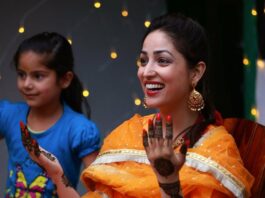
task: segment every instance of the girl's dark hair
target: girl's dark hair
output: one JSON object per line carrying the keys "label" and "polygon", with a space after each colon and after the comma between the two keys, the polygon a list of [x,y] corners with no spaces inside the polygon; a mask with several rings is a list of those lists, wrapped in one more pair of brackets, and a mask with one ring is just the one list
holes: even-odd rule
{"label": "girl's dark hair", "polygon": [[[163,32],[168,35],[176,49],[183,55],[186,60],[188,67],[191,69],[195,68],[199,61],[203,61],[208,67],[209,49],[208,42],[206,34],[203,27],[198,23],[190,18],[180,14],[174,13],[163,15],[154,19],[151,24],[143,38],[142,43],[145,39],[149,33],[158,30]],[[204,118],[204,120],[198,124],[194,125],[189,133],[190,136],[191,146],[195,143],[200,136],[202,131],[204,131],[208,124],[215,122],[215,117],[214,115],[215,109],[210,99],[206,81],[207,75],[207,69],[205,73],[198,83],[196,88],[203,96],[205,103],[205,108],[201,111]]]}
{"label": "girl's dark hair", "polygon": [[50,33],[48,32],[44,32],[33,36],[23,41],[19,46],[13,58],[16,69],[17,69],[19,63],[19,59],[21,55],[25,52],[32,51],[40,55],[44,55],[43,64],[49,68],[55,71],[58,79],[64,76],[69,71],[73,72],[73,78],[71,84],[67,88],[62,90],[61,96],[61,100],[65,101],[72,109],[80,113],[83,113],[82,108],[83,106],[85,109],[85,114],[90,118],[90,107],[86,99],[82,96],[83,86],[76,74],[74,72],[74,59],[71,45],[69,43],[66,38],[59,34],[54,32]]}

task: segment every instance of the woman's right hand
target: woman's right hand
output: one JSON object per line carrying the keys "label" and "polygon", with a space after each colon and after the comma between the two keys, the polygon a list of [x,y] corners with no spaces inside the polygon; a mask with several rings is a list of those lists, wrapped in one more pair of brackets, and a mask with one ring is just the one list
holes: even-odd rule
{"label": "woman's right hand", "polygon": [[158,182],[161,189],[163,188],[162,197],[181,197],[181,189],[179,179],[179,171],[184,164],[187,150],[186,144],[182,144],[178,153],[174,153],[172,137],[173,139],[173,127],[171,117],[167,117],[166,129],[163,133],[162,120],[159,113],[156,117],[155,123],[151,120],[149,120],[148,125],[148,133],[144,129],[143,134],[143,144],[145,148],[146,153],[151,165],[157,177]]}

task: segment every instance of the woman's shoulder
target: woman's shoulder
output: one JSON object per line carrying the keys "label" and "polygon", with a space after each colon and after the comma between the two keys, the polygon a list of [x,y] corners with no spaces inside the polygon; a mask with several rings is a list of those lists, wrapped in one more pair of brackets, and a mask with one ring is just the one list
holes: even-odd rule
{"label": "woman's shoulder", "polygon": [[[186,156],[185,168],[189,167],[193,167],[193,170],[210,173],[210,174],[232,192],[236,194],[244,194],[245,186],[247,186],[253,182],[253,178],[244,166],[239,151],[232,135],[228,132],[224,126],[209,125],[206,132],[197,142],[194,147],[189,149]],[[250,189],[247,187],[247,192]]]}
{"label": "woman's shoulder", "polygon": [[229,134],[225,127],[223,125],[215,126],[217,125],[212,125],[210,124],[206,129],[205,131],[199,140],[195,143],[194,147],[196,147],[204,145],[207,143],[209,144],[213,144],[217,142],[220,143],[224,142],[223,141],[227,142],[231,142],[234,143],[234,140],[231,134]]}
{"label": "woman's shoulder", "polygon": [[113,130],[112,132],[119,131],[121,130],[119,129],[125,129],[125,128],[129,130],[130,129],[134,130],[139,128],[139,126],[142,131],[144,125],[145,126],[147,124],[148,120],[153,118],[154,114],[145,115],[143,116],[139,114],[134,114],[132,117],[124,121]]}
{"label": "woman's shoulder", "polygon": [[148,120],[152,118],[154,114],[144,116],[138,115],[140,114],[135,114],[130,118],[124,121],[108,134],[108,136],[104,139],[104,143],[102,149],[102,151],[110,149],[127,148],[132,148],[136,149],[140,148],[141,149],[143,148],[142,143],[142,135],[143,127],[147,124]]}

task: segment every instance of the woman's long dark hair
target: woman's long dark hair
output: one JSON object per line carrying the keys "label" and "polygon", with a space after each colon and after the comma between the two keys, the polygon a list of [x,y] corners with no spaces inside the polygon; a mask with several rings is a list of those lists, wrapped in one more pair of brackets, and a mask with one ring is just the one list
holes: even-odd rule
{"label": "woman's long dark hair", "polygon": [[61,95],[61,99],[67,103],[72,109],[80,113],[83,113],[82,107],[86,108],[85,109],[85,113],[90,119],[90,107],[86,99],[82,96],[83,86],[76,74],[74,72],[74,59],[71,45],[69,43],[66,38],[59,34],[54,32],[50,33],[48,32],[44,32],[33,36],[23,41],[19,46],[13,58],[16,69],[19,63],[19,59],[22,54],[29,51],[32,51],[38,54],[45,55],[43,62],[48,68],[55,71],[58,79],[62,78],[69,71],[73,72],[73,78],[70,85],[62,91]]}
{"label": "woman's long dark hair", "polygon": [[[209,49],[208,42],[206,34],[202,26],[192,19],[180,14],[172,13],[155,18],[152,22],[146,33],[143,38],[142,43],[145,39],[147,35],[154,31],[158,30],[163,32],[167,34],[171,38],[172,42],[175,47],[184,57],[188,65],[189,69],[195,68],[199,61],[203,61],[208,67]],[[194,125],[188,134],[191,142],[191,147],[196,142],[201,135],[201,132],[204,131],[208,124],[215,122],[215,118],[214,114],[215,110],[210,98],[206,81],[207,79],[207,69],[205,73],[198,83],[196,88],[202,95],[204,99],[205,103],[205,107],[201,112],[204,119],[199,123]]]}

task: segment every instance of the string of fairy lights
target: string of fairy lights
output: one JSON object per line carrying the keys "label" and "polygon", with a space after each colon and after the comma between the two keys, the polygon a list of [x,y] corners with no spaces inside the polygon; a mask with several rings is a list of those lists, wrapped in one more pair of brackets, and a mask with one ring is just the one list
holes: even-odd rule
{"label": "string of fairy lights", "polygon": [[[13,41],[14,44],[20,34],[24,34],[27,30],[27,28],[25,26],[25,21],[28,16],[39,8],[47,2],[49,0],[44,0],[40,1],[34,6],[25,13],[19,23],[18,31]],[[120,12],[120,16],[124,18],[130,17],[129,16],[129,11],[126,5],[124,4],[121,9]],[[116,49],[114,48],[110,49],[109,58],[112,60],[118,59],[119,57],[119,55]],[[101,9],[103,5],[102,6],[102,1],[98,0],[94,0],[92,5],[94,9]],[[133,95],[134,104],[137,106],[143,105],[142,104],[142,100],[134,94]],[[143,23],[143,24],[147,29],[151,24],[151,22],[148,16],[146,19]],[[82,93],[84,97],[88,97],[90,96],[90,92],[88,89],[84,89]],[[67,39],[70,44],[73,45],[74,42],[72,37],[71,34],[68,34]],[[0,62],[4,59],[4,56],[1,57]],[[0,71],[0,81],[2,78],[1,72]],[[10,49],[13,44],[8,46],[10,47]],[[7,52],[9,50],[6,50],[6,54]]]}
{"label": "string of fairy lights", "polygon": [[[20,21],[18,29],[18,32],[12,40],[9,45],[11,45],[9,47],[15,43],[17,39],[20,34],[24,34],[27,30],[27,29],[24,24],[27,17],[47,2],[49,0],[43,0],[41,1],[40,1],[34,6],[26,12]],[[265,69],[265,62],[263,59],[259,58],[256,61],[255,65],[257,69],[257,71],[264,71]],[[124,4],[125,5],[121,6],[120,12],[120,16],[124,18],[128,18],[130,15],[128,7]],[[109,59],[111,60],[115,60],[119,58],[118,50],[115,48],[111,48],[109,54]],[[246,69],[252,66],[253,64],[248,56],[248,54],[244,54],[243,61],[243,65],[244,65]],[[259,111],[255,103],[252,108],[250,110],[251,115],[257,119],[259,116]],[[102,1],[98,0],[94,0],[92,4],[93,9],[101,9],[103,5]],[[143,104],[143,101],[138,97],[134,94],[133,99],[135,106],[139,106]],[[146,20],[143,23],[144,27],[148,28],[151,24],[150,18],[146,16]],[[250,11],[252,17],[257,17],[258,13],[255,7],[253,7]],[[82,93],[84,97],[88,97],[90,96],[90,92],[88,89],[84,89]],[[68,42],[72,45],[74,44],[73,38],[72,38],[71,34],[68,34],[67,38]],[[5,54],[0,58],[0,64],[4,58]],[[2,78],[2,76],[0,72],[0,81]],[[265,15],[265,9],[264,7],[263,12]],[[5,52],[6,53],[8,52],[8,48]]]}
{"label": "string of fairy lights", "polygon": [[[249,69],[254,66],[255,68],[256,66],[256,72],[260,72],[264,73],[265,71],[265,60],[258,56],[257,54],[257,59],[251,62],[249,55],[245,53],[242,61],[245,68],[245,69]],[[258,108],[255,101],[253,101],[253,106],[249,109],[250,113],[250,115],[254,117],[255,120],[258,120],[260,113],[260,109],[258,109]],[[256,8],[254,5],[250,11],[251,16],[256,18],[258,15],[258,13]],[[261,14],[265,14],[265,4],[263,8],[263,13]],[[254,40],[253,42],[255,42]]]}

